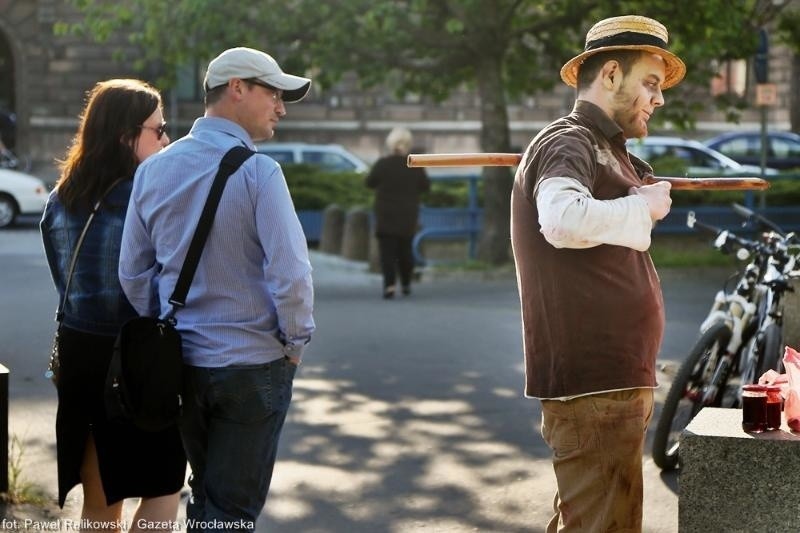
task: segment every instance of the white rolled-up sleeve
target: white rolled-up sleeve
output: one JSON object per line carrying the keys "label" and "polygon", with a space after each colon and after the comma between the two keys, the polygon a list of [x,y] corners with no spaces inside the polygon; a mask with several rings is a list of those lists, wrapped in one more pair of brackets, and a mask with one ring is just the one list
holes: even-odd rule
{"label": "white rolled-up sleeve", "polygon": [[537,187],[535,194],[541,231],[547,242],[557,248],[588,248],[604,244],[624,246],[639,251],[645,251],[650,247],[653,223],[650,217],[648,205],[642,197],[635,195],[609,200],[599,200],[594,198],[587,187],[574,178],[554,177],[543,180]]}

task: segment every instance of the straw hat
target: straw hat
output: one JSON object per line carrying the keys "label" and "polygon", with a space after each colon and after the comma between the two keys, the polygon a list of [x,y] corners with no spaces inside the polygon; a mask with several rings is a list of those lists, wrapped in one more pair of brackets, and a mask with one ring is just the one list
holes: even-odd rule
{"label": "straw hat", "polygon": [[626,15],[602,20],[594,25],[587,34],[584,51],[566,63],[562,68],[560,72],[562,80],[571,87],[576,87],[578,72],[581,64],[589,57],[599,52],[624,49],[649,51],[662,57],[665,62],[665,79],[662,85],[662,89],[667,89],[679,83],[684,77],[686,70],[685,63],[675,55],[667,50],[668,36],[667,29],[656,20],[642,16],[634,15]]}

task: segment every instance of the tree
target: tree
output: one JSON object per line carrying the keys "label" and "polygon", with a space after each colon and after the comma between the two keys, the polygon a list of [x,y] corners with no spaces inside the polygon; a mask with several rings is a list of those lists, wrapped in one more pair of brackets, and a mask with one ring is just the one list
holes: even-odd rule
{"label": "tree", "polygon": [[800,133],[800,2],[795,1],[793,9],[785,11],[778,24],[778,32],[780,40],[790,48],[793,52],[792,64],[790,74],[791,78],[790,85],[790,120],[791,130]]}
{"label": "tree", "polygon": [[[681,124],[690,124],[692,111],[707,104],[691,96],[706,88],[713,73],[712,59],[750,56],[755,48],[755,28],[777,13],[773,3],[766,0],[652,0],[648,1],[552,0],[266,0],[248,2],[225,0],[129,0],[123,4],[101,0],[71,0],[86,16],[72,31],[86,31],[101,39],[117,31],[128,31],[133,42],[142,46],[141,65],[161,63],[167,85],[177,66],[194,59],[211,57],[227,46],[246,45],[278,52],[284,66],[313,72],[316,81],[331,84],[348,72],[355,72],[364,87],[389,82],[399,94],[416,93],[437,102],[445,99],[454,89],[464,86],[473,87],[480,99],[481,148],[489,153],[510,151],[508,99],[545,90],[559,82],[558,71],[565,61],[581,50],[586,29],[599,19],[623,13],[640,13],[666,22],[674,41],[673,49],[689,64],[689,76],[663,116]],[[510,192],[512,179],[509,169],[501,167],[484,168],[484,223],[479,244],[479,259],[496,265],[508,261]],[[725,106],[740,104],[728,101]]]}

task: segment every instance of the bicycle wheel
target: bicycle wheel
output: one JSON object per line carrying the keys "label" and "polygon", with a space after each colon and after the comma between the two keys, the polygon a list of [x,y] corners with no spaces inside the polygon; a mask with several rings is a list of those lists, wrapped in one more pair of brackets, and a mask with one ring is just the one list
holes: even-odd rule
{"label": "bicycle wheel", "polygon": [[[655,430],[652,448],[652,456],[655,464],[663,470],[671,470],[677,468],[679,459],[678,451],[680,434],[704,405],[703,400],[704,389],[710,382],[722,354],[731,336],[731,330],[724,322],[720,321],[711,325],[700,337],[679,369],[673,381],[666,398]],[[718,394],[716,400],[723,395]]]}
{"label": "bicycle wheel", "polygon": [[772,323],[763,330],[757,333],[758,358],[757,371],[755,377],[754,382],[768,370],[772,369],[780,373],[783,371],[782,355],[782,329],[778,324]]}

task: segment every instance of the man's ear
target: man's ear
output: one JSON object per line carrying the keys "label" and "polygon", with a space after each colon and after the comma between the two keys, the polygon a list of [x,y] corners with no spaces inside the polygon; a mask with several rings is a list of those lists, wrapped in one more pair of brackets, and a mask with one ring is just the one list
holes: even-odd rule
{"label": "man's ear", "polygon": [[245,82],[239,78],[233,78],[228,81],[228,85],[229,91],[232,96],[235,100],[241,99],[243,90],[243,86]]}
{"label": "man's ear", "polygon": [[612,90],[622,82],[622,73],[618,61],[614,60],[608,60],[603,66],[601,70],[602,86],[608,90]]}

